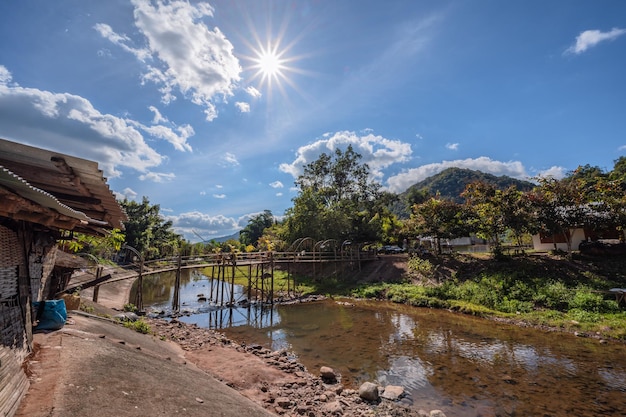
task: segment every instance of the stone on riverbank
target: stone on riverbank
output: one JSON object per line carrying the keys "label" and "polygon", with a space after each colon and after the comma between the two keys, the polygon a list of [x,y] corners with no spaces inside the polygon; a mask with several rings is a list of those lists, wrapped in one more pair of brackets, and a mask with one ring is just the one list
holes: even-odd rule
{"label": "stone on riverbank", "polygon": [[320,369],[320,376],[325,383],[333,383],[337,382],[337,376],[335,372],[332,368],[326,366],[322,366]]}
{"label": "stone on riverbank", "polygon": [[364,382],[359,388],[358,393],[361,398],[367,401],[379,401],[379,394],[378,387],[376,384],[369,382]]}

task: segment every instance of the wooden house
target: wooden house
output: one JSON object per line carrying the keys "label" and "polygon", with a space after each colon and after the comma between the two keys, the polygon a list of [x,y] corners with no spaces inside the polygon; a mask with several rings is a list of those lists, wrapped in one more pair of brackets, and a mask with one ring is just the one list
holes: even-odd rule
{"label": "wooden house", "polygon": [[66,239],[76,232],[94,235],[104,235],[109,230],[116,228],[122,229],[126,216],[110,190],[96,162],[0,139],[0,416],[13,416],[22,397],[28,388],[28,381],[22,369],[22,363],[32,349],[33,302],[50,299],[72,269],[72,257],[57,250],[57,240]]}

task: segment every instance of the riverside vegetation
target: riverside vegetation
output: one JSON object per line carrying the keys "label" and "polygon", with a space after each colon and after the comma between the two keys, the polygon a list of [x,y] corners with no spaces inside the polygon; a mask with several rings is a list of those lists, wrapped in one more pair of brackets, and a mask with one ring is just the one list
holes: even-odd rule
{"label": "riverside vegetation", "polygon": [[[489,254],[463,254],[458,253],[436,256],[382,256],[380,261],[371,261],[372,265],[364,265],[362,272],[339,276],[330,267],[327,273],[318,274],[316,279],[306,275],[306,270],[296,277],[298,295],[323,294],[332,297],[342,296],[386,300],[418,307],[441,308],[477,316],[547,329],[574,332],[579,335],[626,341],[626,312],[623,304],[619,306],[610,288],[626,288],[626,261],[622,258],[589,258],[578,255],[565,256],[543,253],[500,257],[496,258]],[[395,268],[395,273],[386,276],[376,264],[390,259],[405,264],[403,268]],[[287,287],[286,272],[275,270],[274,290],[279,296]],[[244,275],[235,277],[235,283],[248,285]]]}

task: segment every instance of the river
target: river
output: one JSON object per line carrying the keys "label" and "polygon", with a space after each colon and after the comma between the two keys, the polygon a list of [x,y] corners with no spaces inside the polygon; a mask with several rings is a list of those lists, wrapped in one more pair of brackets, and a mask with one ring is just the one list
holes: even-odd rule
{"label": "river", "polygon": [[[441,409],[449,416],[626,416],[626,346],[619,343],[601,343],[596,339],[507,325],[441,310],[417,308],[385,302],[338,300],[267,307],[253,306],[249,308],[220,309],[198,300],[198,295],[208,293],[211,282],[201,274],[194,272],[183,275],[180,298],[189,314],[180,319],[204,327],[217,328],[236,341],[259,344],[274,349],[287,349],[294,352],[305,366],[314,373],[324,364],[340,372],[345,385],[355,387],[365,381],[376,381],[383,385],[402,385],[409,394],[404,401],[426,409]],[[173,273],[144,279],[144,305],[155,310],[167,309],[171,305]],[[234,294],[237,301],[244,295],[243,288],[237,287]]]}

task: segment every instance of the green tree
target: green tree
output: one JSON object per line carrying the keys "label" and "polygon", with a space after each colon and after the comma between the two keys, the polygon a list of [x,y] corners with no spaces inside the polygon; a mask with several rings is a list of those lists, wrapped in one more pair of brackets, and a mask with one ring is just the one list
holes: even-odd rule
{"label": "green tree", "polygon": [[293,241],[301,237],[310,237],[315,240],[334,239],[340,241],[350,240],[356,242],[376,241],[380,236],[382,218],[388,215],[387,205],[381,202],[388,202],[392,195],[381,192],[381,185],[370,178],[368,165],[361,162],[361,155],[356,153],[350,145],[345,152],[338,149],[331,155],[324,153],[316,160],[304,166],[303,174],[297,178],[296,183],[300,190],[299,194],[293,200],[294,206],[287,210],[285,223],[286,241]]}
{"label": "green tree", "polygon": [[125,224],[126,239],[125,243],[142,253],[145,259],[155,259],[165,255],[170,254],[181,247],[182,240],[181,236],[175,233],[172,228],[172,222],[163,218],[160,213],[160,205],[151,205],[147,197],[143,196],[141,204],[127,199],[119,203],[126,212],[129,219]]}
{"label": "green tree", "polygon": [[121,249],[122,244],[125,240],[125,235],[118,229],[113,229],[104,236],[98,236],[88,235],[81,233],[74,233],[72,240],[63,240],[59,242],[63,247],[68,249],[73,252],[81,252],[96,256],[97,258],[110,259],[113,254]]}
{"label": "green tree", "polygon": [[441,199],[438,197],[432,197],[423,203],[414,205],[411,217],[406,223],[406,227],[416,235],[435,238],[437,247],[437,253],[441,255],[441,240],[455,238],[467,234],[467,229],[466,214],[462,205],[453,201],[445,199]]}
{"label": "green tree", "polygon": [[568,254],[572,252],[572,237],[575,229],[589,225],[590,206],[585,192],[588,188],[586,182],[580,178],[559,180],[551,177],[541,177],[536,180],[540,183],[529,196],[536,211],[540,230],[547,234],[563,236],[566,242]]}
{"label": "green tree", "polygon": [[471,220],[471,226],[478,236],[491,242],[494,255],[498,256],[502,255],[502,240],[507,231],[511,231],[519,246],[525,233],[531,233],[536,230],[536,222],[528,200],[523,192],[519,191],[514,185],[502,190],[493,184],[482,182],[475,182],[468,185],[462,195],[465,199],[468,212],[472,213]]}
{"label": "green tree", "polygon": [[265,229],[272,226],[275,220],[271,210],[264,210],[264,212],[251,217],[248,221],[248,224],[240,232],[240,241],[245,245],[256,245],[258,241],[263,235]]}

